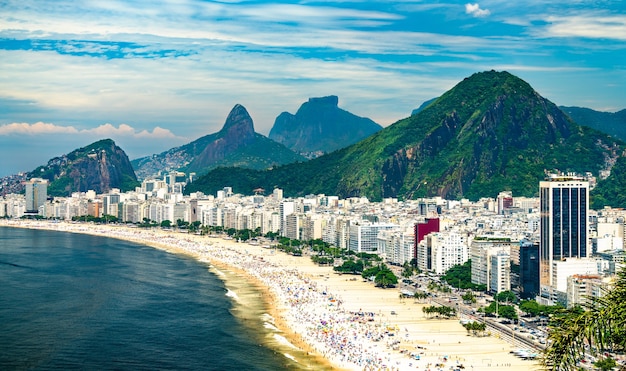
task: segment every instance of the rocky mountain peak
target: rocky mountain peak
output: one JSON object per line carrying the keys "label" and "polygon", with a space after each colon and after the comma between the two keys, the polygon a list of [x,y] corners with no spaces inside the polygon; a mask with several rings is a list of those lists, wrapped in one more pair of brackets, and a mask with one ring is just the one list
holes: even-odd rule
{"label": "rocky mountain peak", "polygon": [[332,95],[331,96],[319,97],[315,97],[309,98],[308,103],[318,105],[323,105],[337,107],[338,105],[338,96]]}
{"label": "rocky mountain peak", "polygon": [[233,140],[240,140],[245,141],[250,138],[253,138],[255,133],[254,128],[253,121],[245,107],[237,103],[230,112],[223,127],[220,132],[223,136]]}
{"label": "rocky mountain peak", "polygon": [[113,188],[119,188],[125,191],[133,189],[139,184],[126,153],[110,139],[104,139],[75,150],[66,155],[54,158],[48,161],[47,165],[40,166],[31,172],[30,176],[42,177],[49,181],[48,194],[55,196],[67,196],[74,192],[84,192],[92,189],[98,193],[104,193]]}
{"label": "rocky mountain peak", "polygon": [[379,131],[383,128],[370,119],[357,116],[338,107],[338,96],[330,96],[309,98],[307,102],[303,103],[295,114],[284,112],[277,117],[268,137],[296,152],[310,155],[328,153],[346,147]]}

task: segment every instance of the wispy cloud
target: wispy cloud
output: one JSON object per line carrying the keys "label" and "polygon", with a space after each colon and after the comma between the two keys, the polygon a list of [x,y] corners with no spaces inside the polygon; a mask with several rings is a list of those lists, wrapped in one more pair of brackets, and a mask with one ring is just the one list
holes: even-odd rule
{"label": "wispy cloud", "polygon": [[480,18],[489,16],[492,13],[487,9],[481,9],[479,4],[477,3],[467,3],[466,5],[465,3],[465,8],[466,14],[469,14],[475,17],[476,17]]}
{"label": "wispy cloud", "polygon": [[4,125],[0,125],[0,136],[16,135],[32,135],[63,134],[92,135],[100,137],[120,137],[131,138],[154,139],[186,139],[175,136],[170,130],[156,127],[152,131],[144,130],[137,130],[130,125],[124,124],[117,126],[107,123],[91,129],[78,129],[73,126],[63,126],[50,123],[38,122],[32,124],[26,123],[13,123]]}
{"label": "wispy cloud", "polygon": [[594,39],[604,39],[626,41],[626,15],[617,16],[613,15],[591,14],[584,15],[564,16],[551,16],[546,19],[548,24],[545,28],[545,36],[552,37],[569,37],[571,38],[578,37]]}

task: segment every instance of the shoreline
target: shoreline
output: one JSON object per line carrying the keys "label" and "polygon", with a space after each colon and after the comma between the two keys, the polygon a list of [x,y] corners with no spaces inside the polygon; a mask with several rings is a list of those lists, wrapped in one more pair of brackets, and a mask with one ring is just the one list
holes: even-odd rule
{"label": "shoreline", "polygon": [[[457,319],[427,319],[421,309],[427,304],[399,298],[397,289],[380,289],[352,276],[335,274],[330,267],[318,267],[307,257],[296,257],[261,247],[219,238],[158,230],[145,230],[126,226],[40,221],[2,220],[0,226],[51,230],[116,238],[191,257],[201,262],[209,263],[215,270],[228,272],[244,279],[258,291],[273,324],[288,343],[280,350],[296,347],[304,358],[296,357],[292,359],[306,368],[306,362],[313,362],[317,369],[368,370],[386,369],[391,370],[421,369],[426,370],[460,369],[519,370],[539,369],[539,363],[522,360],[509,353],[513,347],[495,336],[477,338],[468,335]],[[228,288],[229,277],[215,273]]]}

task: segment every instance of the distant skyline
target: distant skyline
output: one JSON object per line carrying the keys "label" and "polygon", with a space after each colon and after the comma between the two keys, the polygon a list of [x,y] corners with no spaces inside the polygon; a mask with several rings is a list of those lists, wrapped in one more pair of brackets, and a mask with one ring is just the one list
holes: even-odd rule
{"label": "distant skyline", "polygon": [[29,171],[53,158],[103,138],[112,138],[132,159],[160,152],[220,130],[235,103],[247,108],[257,132],[267,135],[280,112],[294,112],[311,97],[338,95],[339,107],[387,126],[408,115],[424,101],[437,97],[473,73],[488,70],[508,71],[528,82],[540,94],[558,105],[585,107],[612,112],[626,108],[626,4],[621,1],[530,0],[523,2],[495,0],[477,2],[400,0],[396,1],[325,0],[301,2],[169,0],[156,2],[144,0],[115,1],[31,0],[6,0],[0,7],[0,176]]}

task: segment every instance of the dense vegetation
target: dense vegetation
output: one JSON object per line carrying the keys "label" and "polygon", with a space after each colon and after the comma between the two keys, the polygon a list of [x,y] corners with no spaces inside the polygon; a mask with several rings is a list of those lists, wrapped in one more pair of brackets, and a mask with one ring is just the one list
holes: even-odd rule
{"label": "dense vegetation", "polygon": [[305,160],[303,157],[286,148],[285,146],[269,139],[261,134],[254,133],[255,140],[233,152],[229,153],[217,163],[212,164],[208,166],[199,166],[194,163],[180,169],[187,172],[196,172],[199,174],[203,174],[219,166],[226,167],[233,167],[253,169],[267,169],[279,165]]}
{"label": "dense vegetation", "polygon": [[422,309],[423,313],[430,317],[431,316],[433,315],[438,316],[443,316],[447,318],[454,317],[457,313],[455,308],[446,306],[436,306],[432,306],[422,307]]}
{"label": "dense vegetation", "polygon": [[626,109],[613,113],[596,111],[588,108],[574,107],[567,107],[561,106],[560,109],[566,113],[570,118],[578,124],[590,127],[618,138],[623,141],[626,141]]}
{"label": "dense vegetation", "polygon": [[447,271],[442,277],[442,280],[451,286],[460,289],[464,290],[468,289],[476,291],[485,291],[486,289],[485,285],[479,285],[471,283],[471,260],[467,260],[464,264],[454,266]]}
{"label": "dense vegetation", "polygon": [[623,208],[626,207],[626,158],[623,157],[618,159],[611,172],[611,174],[607,180],[598,183],[598,184],[591,193],[591,207],[594,209],[600,209],[606,206],[619,207]]}

